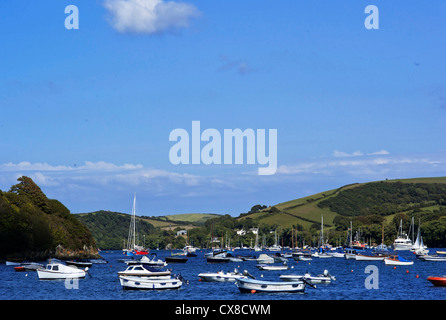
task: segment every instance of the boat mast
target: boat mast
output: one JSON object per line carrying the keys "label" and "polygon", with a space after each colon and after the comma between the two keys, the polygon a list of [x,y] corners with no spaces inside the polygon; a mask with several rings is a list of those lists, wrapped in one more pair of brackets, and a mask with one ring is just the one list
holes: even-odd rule
{"label": "boat mast", "polygon": [[131,219],[127,244],[127,248],[130,250],[134,250],[136,245],[136,223],[135,219],[136,213],[136,192],[134,195],[134,199],[133,203]]}

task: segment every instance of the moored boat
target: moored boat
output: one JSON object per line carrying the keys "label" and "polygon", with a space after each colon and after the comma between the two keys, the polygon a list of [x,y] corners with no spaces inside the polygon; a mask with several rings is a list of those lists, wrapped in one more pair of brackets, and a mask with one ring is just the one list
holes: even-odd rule
{"label": "moored boat", "polygon": [[345,259],[350,260],[356,260],[357,251],[355,249],[347,248],[345,251]]}
{"label": "moored boat", "polygon": [[331,283],[331,281],[335,281],[336,279],[335,277],[330,275],[328,271],[329,270],[324,270],[323,274],[317,275],[318,276],[313,276],[312,277],[310,273],[306,273],[303,275],[282,275],[281,274],[280,279],[284,281],[293,281],[306,280],[312,284],[327,283]]}
{"label": "moored boat", "polygon": [[257,262],[260,264],[269,264],[274,263],[274,258],[272,256],[265,254],[260,254],[258,258],[257,257]]}
{"label": "moored boat", "polygon": [[198,275],[202,281],[213,282],[235,282],[237,278],[238,279],[245,279],[248,277],[246,276],[241,273],[236,269],[232,272],[222,272],[224,271],[212,272],[202,273],[198,274]]}
{"label": "moored boat", "polygon": [[417,255],[417,258],[424,261],[437,261],[442,262],[446,261],[446,256],[436,255]]}
{"label": "moored boat", "polygon": [[286,292],[299,292],[303,293],[305,290],[306,282],[301,280],[297,281],[287,282],[283,282],[265,281],[253,279],[237,279],[236,284],[241,292],[252,292],[250,293],[263,292],[275,293]]}
{"label": "moored boat", "polygon": [[152,252],[154,253],[151,253],[152,258],[151,259],[144,255],[141,259],[135,260],[129,260],[124,262],[128,265],[132,265],[141,264],[144,266],[151,267],[163,267],[167,266],[167,262],[163,261],[160,259],[156,259],[156,253]]}
{"label": "moored boat", "polygon": [[85,270],[77,268],[73,266],[69,266],[59,263],[48,263],[45,269],[41,268],[37,269],[37,273],[40,280],[62,279],[66,279],[85,278],[88,268],[85,269]]}
{"label": "moored boat", "polygon": [[170,276],[171,272],[170,271],[166,271],[152,270],[151,268],[145,267],[142,265],[132,265],[127,267],[127,269],[123,271],[119,271],[118,274],[120,276],[140,276],[153,277],[166,276]]}
{"label": "moored boat", "polygon": [[383,262],[387,265],[395,265],[393,266],[402,265],[411,265],[415,262],[408,260],[407,260],[398,255],[390,255],[390,256],[385,258]]}
{"label": "moored boat", "polygon": [[92,263],[91,262],[78,260],[77,261],[71,260],[69,261],[65,261],[66,265],[70,265],[72,266],[84,268],[87,267],[91,267],[92,265]]}
{"label": "moored boat", "polygon": [[145,278],[130,276],[119,276],[120,283],[123,289],[132,290],[136,289],[143,290],[156,290],[177,289],[182,286],[183,282],[179,277],[175,278],[168,277],[163,279],[149,278]]}
{"label": "moored boat", "polygon": [[382,261],[386,258],[390,256],[389,255],[383,254],[358,254],[360,253],[356,254],[355,259],[358,261]]}
{"label": "moored boat", "polygon": [[446,276],[430,276],[426,279],[429,281],[435,286],[446,286]]}
{"label": "moored boat", "polygon": [[260,270],[271,271],[279,271],[288,270],[289,268],[285,262],[284,264],[280,265],[263,264],[259,264],[255,266]]}

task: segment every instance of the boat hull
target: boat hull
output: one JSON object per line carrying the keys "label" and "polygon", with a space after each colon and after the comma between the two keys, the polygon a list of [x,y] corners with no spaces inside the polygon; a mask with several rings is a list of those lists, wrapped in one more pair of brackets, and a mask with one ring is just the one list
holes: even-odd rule
{"label": "boat hull", "polygon": [[419,259],[425,261],[433,261],[444,262],[446,261],[446,257],[440,256],[434,256],[422,255],[424,256],[420,256]]}
{"label": "boat hull", "polygon": [[271,271],[282,271],[290,269],[286,266],[276,266],[264,264],[260,264],[255,266],[260,270]]}
{"label": "boat hull", "polygon": [[69,272],[65,272],[61,271],[62,272],[49,271],[41,269],[37,269],[38,278],[41,280],[48,280],[69,279],[74,279],[85,278],[86,274],[85,270],[78,269],[76,273],[76,271]]}
{"label": "boat hull", "polygon": [[370,256],[357,254],[355,258],[358,261],[382,261],[388,256]]}
{"label": "boat hull", "polygon": [[230,273],[200,273],[198,276],[200,277],[202,281],[211,282],[234,282],[237,280],[235,279],[240,279],[247,278],[246,276],[238,275]]}
{"label": "boat hull", "polygon": [[182,281],[178,279],[147,279],[135,277],[130,277],[120,276],[119,278],[122,288],[126,290],[158,290],[179,289],[182,285]]}
{"label": "boat hull", "polygon": [[286,292],[299,293],[304,293],[306,284],[302,281],[284,282],[263,281],[251,279],[237,279],[236,284],[241,292],[248,292],[253,293],[257,292],[278,293]]}
{"label": "boat hull", "polygon": [[389,265],[394,266],[403,265],[407,266],[408,265],[413,265],[414,262],[412,261],[402,261],[390,259],[385,258],[384,261],[385,265]]}
{"label": "boat hull", "polygon": [[426,279],[431,282],[434,286],[446,286],[446,277],[437,277],[431,276]]}

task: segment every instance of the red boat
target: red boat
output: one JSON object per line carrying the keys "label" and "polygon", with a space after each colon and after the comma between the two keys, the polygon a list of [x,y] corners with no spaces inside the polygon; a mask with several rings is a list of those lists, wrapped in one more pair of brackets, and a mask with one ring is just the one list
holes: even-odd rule
{"label": "red boat", "polygon": [[430,276],[426,279],[429,281],[435,286],[446,286],[446,276]]}
{"label": "red boat", "polygon": [[147,255],[150,253],[146,250],[136,250],[135,249],[134,254],[139,255]]}

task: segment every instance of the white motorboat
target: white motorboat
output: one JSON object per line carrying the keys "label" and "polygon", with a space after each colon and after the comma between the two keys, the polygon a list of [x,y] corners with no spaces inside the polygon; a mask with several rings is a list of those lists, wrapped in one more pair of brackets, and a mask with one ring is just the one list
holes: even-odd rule
{"label": "white motorboat", "polygon": [[71,279],[84,278],[89,268],[81,269],[77,268],[73,266],[69,266],[59,263],[49,263],[45,268],[41,268],[37,269],[38,278],[41,280],[64,279]]}
{"label": "white motorboat", "polygon": [[276,293],[289,292],[299,292],[304,293],[307,282],[303,280],[288,282],[283,282],[265,281],[253,279],[237,279],[236,284],[241,292],[249,292],[253,293],[260,292]]}
{"label": "white motorboat", "polygon": [[418,255],[420,256],[416,256],[421,260],[426,261],[437,261],[441,262],[446,261],[446,256],[432,255]]}
{"label": "white motorboat", "polygon": [[349,248],[345,250],[345,259],[350,260],[356,260],[357,251],[354,249]]}
{"label": "white motorboat", "polygon": [[151,253],[152,258],[150,259],[146,256],[145,255],[140,258],[142,259],[134,260],[128,260],[124,262],[128,265],[133,265],[140,264],[147,267],[157,267],[155,268],[163,267],[167,266],[167,262],[163,261],[160,259],[156,259],[156,253]]}
{"label": "white motorboat", "polygon": [[259,264],[270,264],[274,263],[274,258],[272,256],[265,254],[260,254],[258,258],[256,259]]}
{"label": "white motorboat", "polygon": [[166,276],[170,276],[171,272],[169,271],[164,271],[152,270],[151,268],[145,267],[142,265],[129,265],[125,271],[119,271],[118,274],[120,276],[140,276],[153,277]]}
{"label": "white motorboat", "polygon": [[343,258],[345,257],[345,253],[343,252],[339,252],[335,251],[333,252],[327,252],[327,254],[333,256],[331,257],[339,258]]}
{"label": "white motorboat", "polygon": [[415,262],[407,260],[403,258],[398,255],[390,255],[390,256],[385,258],[383,262],[387,265],[391,265],[395,266],[400,265],[411,265]]}
{"label": "white motorboat", "polygon": [[398,229],[397,237],[394,241],[393,246],[394,246],[394,250],[397,251],[410,250],[413,245],[413,244],[409,237],[406,233],[403,232],[402,227],[402,220],[400,220],[399,231]]}
{"label": "white motorboat", "polygon": [[259,264],[255,266],[260,270],[271,271],[279,271],[288,270],[289,268],[285,262],[284,264],[280,265],[263,264]]}
{"label": "white motorboat", "polygon": [[202,281],[213,282],[235,282],[237,278],[238,279],[246,279],[247,277],[248,276],[242,274],[241,272],[240,274],[236,268],[233,272],[226,272],[226,273],[222,271],[214,272],[201,273],[199,274],[198,275]]}
{"label": "white motorboat", "polygon": [[328,271],[329,270],[324,270],[323,274],[315,276],[311,276],[311,274],[307,273],[303,275],[281,275],[280,278],[281,280],[289,282],[292,281],[297,281],[305,279],[306,280],[312,284],[327,283],[331,283],[331,281],[335,281],[336,279],[335,277],[330,275]]}
{"label": "white motorboat", "polygon": [[172,278],[170,277],[161,279],[155,278],[146,278],[131,276],[119,276],[120,283],[123,289],[161,290],[166,289],[177,289],[182,286],[183,282],[180,278]]}

